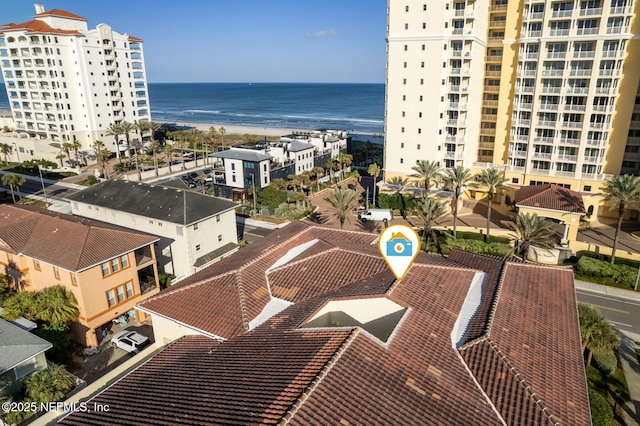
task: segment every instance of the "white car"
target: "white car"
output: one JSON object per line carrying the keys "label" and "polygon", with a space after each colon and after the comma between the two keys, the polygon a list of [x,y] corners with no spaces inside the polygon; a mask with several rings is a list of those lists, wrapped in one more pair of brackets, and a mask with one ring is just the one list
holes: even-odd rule
{"label": "white car", "polygon": [[125,329],[113,335],[111,340],[113,348],[119,348],[124,350],[130,353],[136,354],[145,347],[151,343],[148,338],[136,332]]}

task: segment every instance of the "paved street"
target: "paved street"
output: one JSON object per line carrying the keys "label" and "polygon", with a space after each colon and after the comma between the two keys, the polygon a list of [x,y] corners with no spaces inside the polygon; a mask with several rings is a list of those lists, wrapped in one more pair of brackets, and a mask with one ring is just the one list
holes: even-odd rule
{"label": "paved street", "polygon": [[640,340],[640,315],[637,314],[640,312],[640,301],[635,301],[612,296],[604,295],[591,292],[584,290],[576,289],[577,300],[591,304],[598,308],[606,318],[618,329],[622,332],[632,334],[636,336]]}

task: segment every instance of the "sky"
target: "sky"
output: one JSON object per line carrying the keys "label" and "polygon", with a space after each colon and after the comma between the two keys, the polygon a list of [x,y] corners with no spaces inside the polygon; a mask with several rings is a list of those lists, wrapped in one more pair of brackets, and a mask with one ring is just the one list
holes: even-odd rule
{"label": "sky", "polygon": [[[148,82],[322,82],[385,83],[386,0],[111,0],[107,1],[51,0],[42,2],[46,10],[62,9],[87,18],[90,30],[102,22],[110,25],[114,31],[142,38]],[[35,11],[32,0],[0,0],[0,24],[25,22],[31,19]]]}

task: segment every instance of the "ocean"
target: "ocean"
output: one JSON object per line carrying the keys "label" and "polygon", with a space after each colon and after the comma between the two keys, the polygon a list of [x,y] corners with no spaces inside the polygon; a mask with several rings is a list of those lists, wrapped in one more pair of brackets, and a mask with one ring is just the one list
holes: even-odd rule
{"label": "ocean", "polygon": [[[301,83],[148,83],[152,117],[153,121],[174,122],[209,123],[263,127],[277,127],[297,129],[345,129],[357,134],[383,134],[385,84],[357,84]],[[8,110],[9,104],[6,92],[0,89],[0,108]]]}

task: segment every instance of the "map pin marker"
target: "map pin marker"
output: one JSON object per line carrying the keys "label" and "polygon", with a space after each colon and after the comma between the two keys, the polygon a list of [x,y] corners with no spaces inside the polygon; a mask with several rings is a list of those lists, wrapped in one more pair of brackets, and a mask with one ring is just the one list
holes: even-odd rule
{"label": "map pin marker", "polygon": [[393,225],[384,229],[378,240],[378,249],[397,280],[402,280],[410,268],[420,250],[420,239],[415,230],[408,226],[404,225]]}

